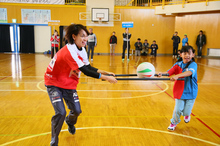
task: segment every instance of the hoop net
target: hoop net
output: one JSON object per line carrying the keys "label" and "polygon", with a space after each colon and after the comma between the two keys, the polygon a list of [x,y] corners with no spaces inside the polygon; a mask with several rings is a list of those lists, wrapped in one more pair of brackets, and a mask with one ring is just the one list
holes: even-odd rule
{"label": "hoop net", "polygon": [[104,18],[100,17],[97,19],[99,19],[98,23],[101,24],[102,24],[102,19]]}

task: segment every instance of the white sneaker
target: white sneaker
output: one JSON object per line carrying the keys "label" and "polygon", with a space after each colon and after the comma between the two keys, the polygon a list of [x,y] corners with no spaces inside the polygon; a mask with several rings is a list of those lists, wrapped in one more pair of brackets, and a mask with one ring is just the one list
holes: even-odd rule
{"label": "white sneaker", "polygon": [[91,62],[93,62],[93,59],[91,59]]}
{"label": "white sneaker", "polygon": [[187,123],[190,121],[191,117],[192,116],[184,116],[184,122]]}
{"label": "white sneaker", "polygon": [[176,125],[171,123],[168,128],[168,130],[174,131],[176,126]]}

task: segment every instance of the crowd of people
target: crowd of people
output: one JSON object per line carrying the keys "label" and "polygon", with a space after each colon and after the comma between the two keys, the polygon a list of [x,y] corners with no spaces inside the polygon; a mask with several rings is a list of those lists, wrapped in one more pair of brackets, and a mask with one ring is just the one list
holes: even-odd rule
{"label": "crowd of people", "polygon": [[[151,45],[149,44],[147,39],[144,40],[144,43],[141,42],[141,38],[138,38],[134,45],[135,49],[135,56],[141,56],[141,55],[145,56],[149,55],[153,57],[157,56],[158,45],[156,44],[156,40],[153,40],[152,44]],[[89,27],[89,32],[87,44],[87,49],[88,60],[90,57],[92,62],[93,61],[94,49],[97,45],[97,38],[95,34],[93,33],[93,29]],[[122,62],[124,62],[126,49],[128,53],[127,57],[127,61],[129,62],[130,48],[131,48],[130,41],[132,35],[129,32],[129,28],[125,28],[125,32],[122,35],[123,39],[122,54]],[[206,36],[204,35],[202,30],[200,30],[199,35],[198,35],[196,40],[197,50],[197,57],[201,59],[202,53],[202,49],[203,47],[206,43]],[[180,51],[178,50],[181,39],[178,35],[178,34],[177,30],[173,35],[171,39],[173,40],[173,58],[179,59],[179,53]],[[54,49],[55,49],[57,53],[60,39],[57,30],[55,30],[55,31],[51,38],[51,58],[53,58],[54,54]],[[117,37],[115,32],[113,31],[111,36],[110,37],[109,41],[110,47],[110,55],[115,55],[115,50],[117,43]],[[189,46],[187,34],[184,34],[184,38],[182,40],[182,46]],[[90,51],[91,53],[91,57],[90,56]]]}
{"label": "crowd of people", "polygon": [[[198,37],[197,35],[196,43],[198,50],[197,48],[198,53],[197,51],[197,57],[200,58],[201,58],[202,54],[202,49],[203,47],[206,43],[206,36],[204,35],[202,30],[200,30],[199,33]],[[173,58],[176,58],[174,57],[178,58],[179,54],[178,55],[178,50],[179,44],[181,40],[179,36],[178,37],[178,32],[176,31],[171,39],[173,40]],[[184,38],[182,40],[182,46],[189,46],[187,34],[184,34]]]}

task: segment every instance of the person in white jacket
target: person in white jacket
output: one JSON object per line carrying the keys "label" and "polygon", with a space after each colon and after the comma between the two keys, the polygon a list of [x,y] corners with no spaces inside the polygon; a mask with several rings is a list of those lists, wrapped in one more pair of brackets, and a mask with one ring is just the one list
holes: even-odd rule
{"label": "person in white jacket", "polygon": [[87,51],[88,55],[88,60],[90,56],[90,49],[91,51],[91,61],[93,61],[94,49],[94,47],[98,46],[97,45],[97,40],[96,36],[93,32],[93,29],[91,28],[89,28],[89,32],[88,41],[87,46],[88,44],[88,53]]}

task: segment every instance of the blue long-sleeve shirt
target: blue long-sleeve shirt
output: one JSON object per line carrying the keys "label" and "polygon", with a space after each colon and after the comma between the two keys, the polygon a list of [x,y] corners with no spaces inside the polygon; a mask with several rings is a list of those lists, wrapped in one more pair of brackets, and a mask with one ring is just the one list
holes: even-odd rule
{"label": "blue long-sleeve shirt", "polygon": [[186,44],[188,42],[188,38],[183,38],[182,41],[182,46],[185,46],[185,42]]}

